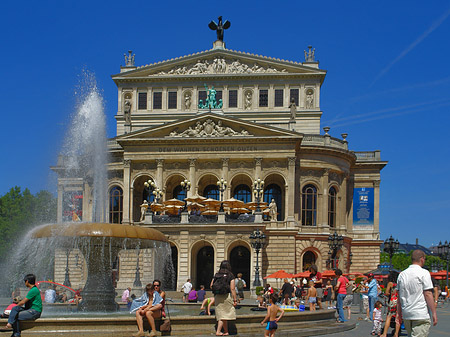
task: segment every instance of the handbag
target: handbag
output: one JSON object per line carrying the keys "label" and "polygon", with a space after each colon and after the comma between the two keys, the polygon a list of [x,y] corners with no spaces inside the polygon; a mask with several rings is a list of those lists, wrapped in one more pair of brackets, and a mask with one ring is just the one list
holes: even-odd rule
{"label": "handbag", "polygon": [[160,326],[160,332],[164,333],[171,332],[170,311],[169,313],[168,303],[166,301],[165,306],[166,310],[167,309],[168,318],[165,318]]}

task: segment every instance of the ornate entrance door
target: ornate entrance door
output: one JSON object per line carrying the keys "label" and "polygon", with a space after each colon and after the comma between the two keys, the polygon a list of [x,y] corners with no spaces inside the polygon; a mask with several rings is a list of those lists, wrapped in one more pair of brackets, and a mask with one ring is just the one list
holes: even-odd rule
{"label": "ornate entrance door", "polygon": [[198,288],[202,285],[204,285],[206,289],[210,289],[210,284],[213,277],[215,273],[214,268],[214,251],[213,247],[209,246],[205,246],[200,249],[197,254],[196,282],[195,287]]}
{"label": "ornate entrance door", "polygon": [[230,255],[230,262],[232,269],[233,273],[236,277],[238,273],[242,273],[247,286],[245,289],[246,290],[250,289],[251,280],[250,279],[250,252],[247,247],[241,246],[237,246],[231,250]]}

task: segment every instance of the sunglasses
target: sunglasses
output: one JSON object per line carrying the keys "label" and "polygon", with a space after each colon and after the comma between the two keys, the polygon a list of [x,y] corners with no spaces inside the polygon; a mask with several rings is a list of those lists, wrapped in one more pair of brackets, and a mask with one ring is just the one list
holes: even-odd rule
{"label": "sunglasses", "polygon": [[159,284],[155,284],[152,286],[156,287],[160,287],[160,285]]}

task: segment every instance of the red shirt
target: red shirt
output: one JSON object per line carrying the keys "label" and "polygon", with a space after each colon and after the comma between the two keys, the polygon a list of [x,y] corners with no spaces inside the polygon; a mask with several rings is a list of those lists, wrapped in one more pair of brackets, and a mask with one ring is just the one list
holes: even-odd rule
{"label": "red shirt", "polygon": [[349,282],[347,278],[343,276],[341,276],[338,278],[338,282],[340,282],[340,284],[338,290],[338,294],[347,294],[346,285],[347,287],[348,282]]}

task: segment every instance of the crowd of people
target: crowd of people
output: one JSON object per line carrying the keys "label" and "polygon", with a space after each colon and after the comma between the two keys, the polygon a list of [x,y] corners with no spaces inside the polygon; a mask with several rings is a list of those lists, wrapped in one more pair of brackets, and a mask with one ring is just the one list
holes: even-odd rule
{"label": "crowd of people", "polygon": [[[285,279],[281,288],[277,290],[267,283],[258,296],[258,309],[267,310],[267,314],[261,324],[266,324],[265,336],[274,336],[278,321],[284,316],[284,310],[289,308],[304,309],[308,306],[310,311],[325,309],[336,309],[337,323],[347,322],[351,317],[351,307],[355,296],[361,296],[366,321],[372,321],[372,335],[387,337],[389,329],[393,328],[392,337],[398,337],[402,324],[410,336],[427,336],[431,326],[437,324],[436,308],[439,296],[449,296],[448,291],[442,292],[437,282],[431,278],[430,274],[424,267],[426,257],[423,251],[417,250],[411,254],[412,264],[400,274],[394,271],[390,273],[385,288],[380,286],[372,273],[353,279],[348,279],[339,268],[334,271],[335,277],[325,278],[315,265],[309,267],[309,277],[298,280]],[[206,297],[205,285],[201,285],[196,289],[189,278],[181,288],[183,294],[182,299],[184,303],[201,303],[201,308],[207,316],[215,313],[216,321],[216,336],[228,336],[236,326],[231,322],[236,320],[236,307],[244,298],[244,290],[247,286],[242,274],[233,275],[229,261],[223,260],[218,271],[214,276],[209,285],[214,297]],[[55,286],[51,286],[42,294],[36,286],[36,278],[32,273],[24,277],[25,286],[29,289],[24,299],[20,295],[20,289],[16,288],[12,293],[13,301],[5,310],[1,317],[8,318],[8,324],[0,330],[13,330],[13,336],[20,336],[20,321],[38,319],[42,311],[42,300],[47,303],[54,303],[62,300]],[[161,288],[161,281],[156,279],[145,287],[144,295],[136,299],[129,286],[124,290],[121,299],[136,318],[138,332],[133,336],[146,336],[144,329],[144,317],[148,321],[151,329],[149,336],[156,336],[156,321],[166,317],[166,294]],[[75,295],[81,301],[81,294],[79,289]]]}

